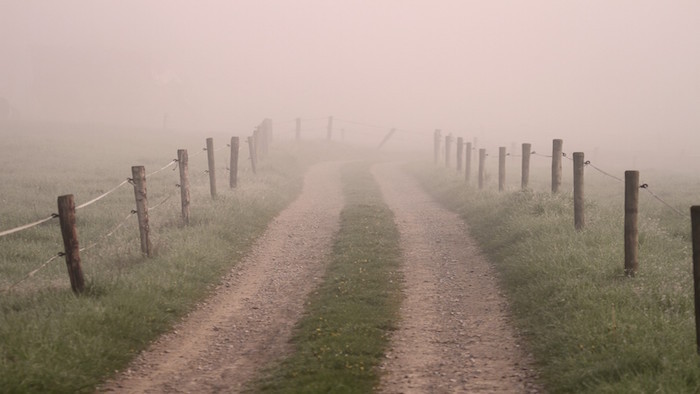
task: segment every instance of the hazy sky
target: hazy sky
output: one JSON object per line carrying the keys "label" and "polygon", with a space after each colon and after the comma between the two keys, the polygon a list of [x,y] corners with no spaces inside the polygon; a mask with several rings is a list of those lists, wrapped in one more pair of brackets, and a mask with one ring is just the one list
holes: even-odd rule
{"label": "hazy sky", "polygon": [[339,118],[429,132],[435,128],[494,141],[521,141],[531,135],[545,138],[562,137],[572,141],[613,138],[616,143],[634,135],[645,142],[679,141],[700,134],[700,0],[553,0],[549,1],[445,0],[389,0],[101,1],[0,1],[0,96],[9,99],[25,116],[39,112],[70,118],[104,117],[108,121],[130,119],[135,123],[159,126],[163,112],[169,112],[172,124],[249,130],[265,116],[281,121],[298,117],[310,118],[334,115]]}

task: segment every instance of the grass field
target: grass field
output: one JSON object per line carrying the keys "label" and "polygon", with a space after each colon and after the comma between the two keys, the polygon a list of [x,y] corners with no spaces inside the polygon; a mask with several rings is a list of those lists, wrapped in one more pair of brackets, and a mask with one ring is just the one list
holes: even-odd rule
{"label": "grass field", "polygon": [[223,274],[239,261],[272,218],[299,193],[304,166],[319,158],[312,155],[321,149],[307,148],[276,149],[260,166],[257,177],[248,172],[246,145],[241,146],[239,187],[235,190],[228,189],[228,148],[224,147],[229,137],[218,136],[217,167],[220,197],[215,201],[210,198],[205,154],[197,154],[205,145],[205,135],[168,134],[144,131],[131,134],[116,130],[59,125],[25,125],[0,132],[2,152],[0,226],[2,230],[34,221],[55,212],[57,195],[73,193],[78,205],[117,185],[129,175],[131,165],[145,165],[148,174],[174,160],[177,148],[188,148],[190,152],[190,179],[192,188],[191,225],[184,228],[180,223],[178,172],[169,168],[147,179],[150,206],[171,196],[167,202],[150,213],[155,258],[148,259],[141,256],[135,217],[129,220],[110,237],[104,237],[134,209],[133,189],[129,183],[104,199],[77,212],[80,246],[97,244],[81,254],[87,285],[86,293],[77,297],[71,292],[64,260],[56,259],[31,277],[18,284],[26,275],[62,249],[61,235],[56,220],[0,239],[0,370],[0,386],[4,392],[91,392],[100,381],[122,367],[151,341],[208,294]]}
{"label": "grass field", "polygon": [[[509,171],[511,181],[506,192],[499,194],[492,178],[483,191],[468,185],[454,170],[423,164],[412,167],[427,189],[445,204],[462,215],[484,251],[498,269],[518,325],[529,341],[546,388],[552,392],[652,392],[667,393],[696,392],[700,386],[700,359],[696,352],[694,326],[689,214],[679,215],[642,191],[640,201],[639,274],[633,279],[623,275],[623,217],[624,185],[589,168],[586,172],[586,228],[580,232],[574,231],[570,176],[565,165],[563,192],[555,196],[548,192],[548,168],[545,163],[533,171],[533,191],[519,192],[519,166],[512,162]],[[642,171],[643,181],[653,185],[656,194],[685,214],[691,204],[700,202],[700,183],[687,173]]]}

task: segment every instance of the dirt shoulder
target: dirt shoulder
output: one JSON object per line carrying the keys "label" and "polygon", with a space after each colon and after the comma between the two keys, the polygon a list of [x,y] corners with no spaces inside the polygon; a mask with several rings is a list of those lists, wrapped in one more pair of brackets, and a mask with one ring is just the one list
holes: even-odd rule
{"label": "dirt shoulder", "polygon": [[416,180],[402,171],[398,163],[388,163],[374,166],[373,173],[381,187],[386,202],[395,214],[395,218],[400,234],[404,262],[405,300],[401,308],[401,322],[398,330],[393,333],[389,352],[382,368],[385,373],[379,390],[387,393],[524,392],[538,392],[542,390],[536,385],[531,357],[519,346],[517,337],[508,320],[508,308],[505,298],[501,295],[493,269],[480,253],[465,224],[457,215],[443,208],[421,189]]}
{"label": "dirt shoulder", "polygon": [[301,315],[307,294],[314,289],[323,276],[330,252],[332,239],[339,226],[339,216],[343,203],[338,163],[321,163],[311,168],[306,175],[301,195],[273,221],[262,237],[257,241],[251,254],[229,273],[212,297],[177,326],[174,331],[162,337],[136,359],[128,369],[98,390],[105,392],[114,391],[122,393],[223,392],[237,392],[265,366],[271,361],[291,351],[289,340],[294,325]]}

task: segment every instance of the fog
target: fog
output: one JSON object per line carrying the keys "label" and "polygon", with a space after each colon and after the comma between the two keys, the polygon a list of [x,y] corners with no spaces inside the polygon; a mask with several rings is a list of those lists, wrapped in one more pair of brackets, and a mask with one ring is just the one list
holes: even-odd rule
{"label": "fog", "polygon": [[430,143],[435,128],[493,145],[527,141],[543,144],[554,138],[565,138],[565,148],[592,149],[610,147],[624,151],[677,150],[699,145],[700,137],[700,3],[696,0],[651,1],[647,0],[505,1],[477,0],[370,0],[110,1],[28,1],[0,0],[0,118],[73,122],[94,122],[131,127],[230,131],[243,135],[265,118],[273,118],[278,132],[292,132],[294,118],[337,118],[379,127],[368,128],[346,122],[349,131],[377,133],[377,143],[391,126],[403,131]]}

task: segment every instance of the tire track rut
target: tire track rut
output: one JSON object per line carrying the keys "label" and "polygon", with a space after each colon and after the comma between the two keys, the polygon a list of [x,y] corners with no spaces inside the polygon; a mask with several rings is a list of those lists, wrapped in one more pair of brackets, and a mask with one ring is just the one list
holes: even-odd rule
{"label": "tire track rut", "polygon": [[239,392],[263,368],[271,361],[292,351],[289,342],[294,325],[302,313],[307,294],[315,288],[323,276],[330,252],[332,239],[339,227],[339,216],[343,203],[339,170],[340,162],[325,162],[311,167],[305,176],[303,189],[299,197],[276,217],[248,255],[227,275],[212,297],[192,313],[171,332],[161,337],[145,352],[138,356],[128,369],[98,389],[104,392],[115,391],[121,393],[192,393]]}
{"label": "tire track rut", "polygon": [[379,184],[386,202],[392,210],[401,235],[405,299],[401,309],[401,320],[398,330],[393,333],[389,352],[382,367],[385,373],[379,390],[386,393],[527,392],[541,392],[536,384],[531,359],[519,345],[514,331],[509,324],[507,303],[499,290],[494,272],[469,235],[467,227],[459,216],[441,207],[420,187],[415,179],[402,171],[399,163],[377,164],[372,171]]}

